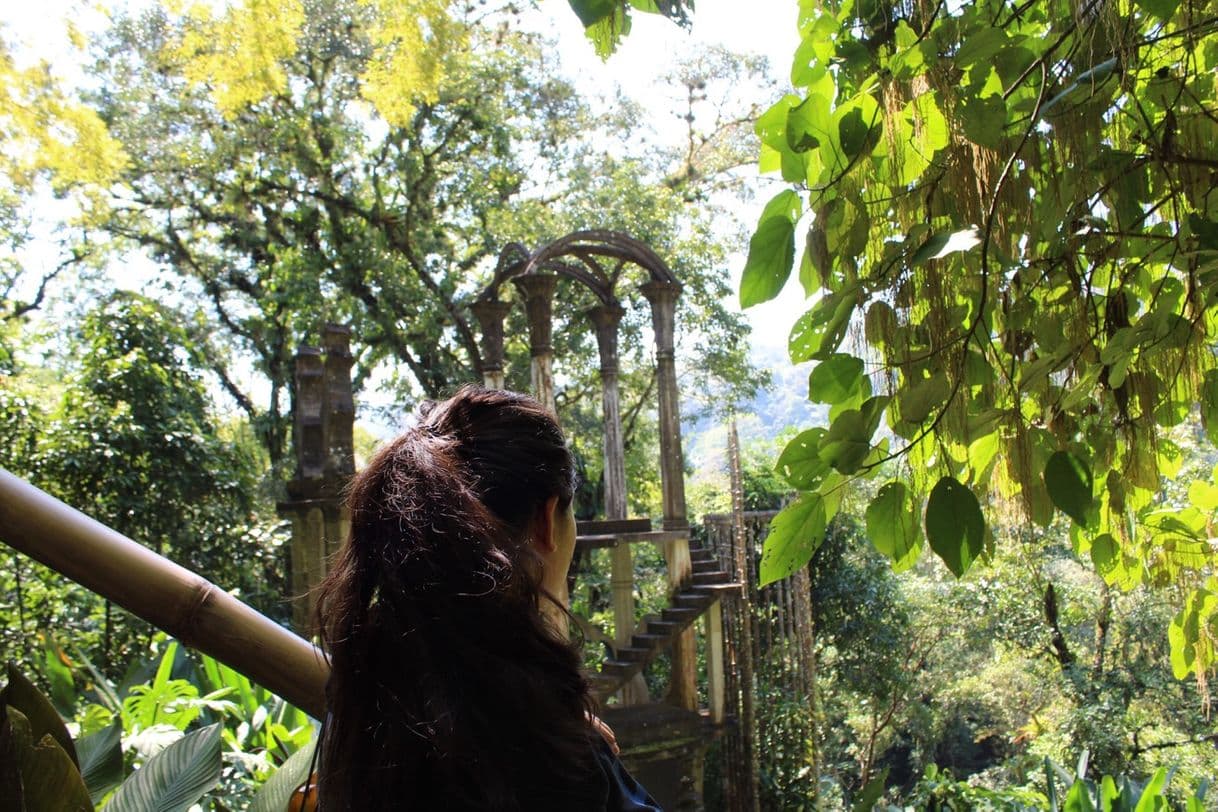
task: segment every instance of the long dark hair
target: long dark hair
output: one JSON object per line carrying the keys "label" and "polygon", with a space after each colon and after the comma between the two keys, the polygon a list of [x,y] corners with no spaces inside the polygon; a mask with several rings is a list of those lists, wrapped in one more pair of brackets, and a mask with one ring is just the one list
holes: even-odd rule
{"label": "long dark hair", "polygon": [[380,450],[352,482],[349,494],[351,532],[320,589],[318,625],[333,668],[327,687],[328,716],[320,745],[321,809],[568,809],[593,772],[588,687],[580,672],[578,650],[554,632],[541,612],[541,562],[528,537],[530,526],[551,496],[568,505],[576,488],[573,460],[557,424],[537,401],[519,394],[465,386],[447,401],[422,406],[418,424]]}

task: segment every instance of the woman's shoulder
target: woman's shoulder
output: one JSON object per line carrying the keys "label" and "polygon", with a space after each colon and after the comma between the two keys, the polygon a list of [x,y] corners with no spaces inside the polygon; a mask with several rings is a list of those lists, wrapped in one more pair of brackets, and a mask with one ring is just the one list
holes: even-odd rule
{"label": "woman's shoulder", "polygon": [[604,741],[598,741],[596,747],[597,762],[606,780],[608,791],[605,806],[606,812],[662,812],[661,808],[648,792],[630,774],[620,760]]}

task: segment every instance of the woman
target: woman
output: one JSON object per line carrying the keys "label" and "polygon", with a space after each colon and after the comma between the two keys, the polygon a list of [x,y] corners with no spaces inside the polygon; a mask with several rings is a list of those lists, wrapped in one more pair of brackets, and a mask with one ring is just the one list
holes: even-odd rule
{"label": "woman", "polygon": [[423,405],[417,425],[378,452],[351,484],[351,533],[320,590],[319,624],[332,667],[327,693],[329,711],[320,743],[320,809],[491,810],[651,810],[659,807],[630,779],[594,728],[587,683],[581,675],[579,651],[558,630],[553,618],[566,612],[566,574],[575,547],[574,463],[556,423],[535,400],[518,394],[467,387],[445,402]]}

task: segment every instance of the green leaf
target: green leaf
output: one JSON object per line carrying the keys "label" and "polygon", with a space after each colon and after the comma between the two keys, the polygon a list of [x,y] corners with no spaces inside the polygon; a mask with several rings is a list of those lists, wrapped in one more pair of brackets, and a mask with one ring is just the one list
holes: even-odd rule
{"label": "green leaf", "polygon": [[837,349],[845,335],[856,303],[856,289],[851,288],[822,297],[813,307],[797,320],[791,331],[788,342],[788,353],[793,364],[826,357]]}
{"label": "green leaf", "polygon": [[76,695],[74,680],[65,654],[50,634],[40,633],[44,648],[44,670],[51,688],[51,699],[58,712],[66,718],[71,718],[75,709]]}
{"label": "green leaf", "polygon": [[805,493],[777,514],[771,522],[769,534],[766,539],[759,572],[761,587],[790,576],[807,563],[823,541],[827,523],[826,509],[823,498],[818,493]]}
{"label": "green leaf", "polygon": [[1089,788],[1085,781],[1080,779],[1075,781],[1067,793],[1063,807],[1063,812],[1095,812],[1095,808],[1091,797]]}
{"label": "green leaf", "polygon": [[50,734],[43,736],[26,754],[22,768],[22,780],[25,804],[28,810],[71,810],[75,812],[94,809],[88,791],[73,761]]}
{"label": "green leaf", "polygon": [[1001,95],[991,95],[980,98],[974,97],[967,98],[959,107],[960,119],[966,137],[974,143],[996,149],[1002,146],[1007,118],[1007,107]]}
{"label": "green leaf", "polygon": [[1155,772],[1144,788],[1134,812],[1154,812],[1161,809],[1165,810],[1169,808],[1164,800],[1164,796],[1168,777],[1166,767],[1160,767]]}
{"label": "green leaf", "polygon": [[1112,577],[1120,560],[1120,549],[1112,534],[1105,533],[1093,540],[1090,552],[1091,559],[1097,571],[1107,582],[1112,583]]}
{"label": "green leaf", "polygon": [[192,732],[153,756],[133,775],[119,787],[106,807],[107,812],[144,812],[155,809],[159,812],[185,812],[219,781],[221,774],[221,725],[217,723]]}
{"label": "green leaf", "polygon": [[569,4],[584,26],[588,27],[605,18],[611,16],[620,4],[615,0],[569,0]]}
{"label": "green leaf", "polygon": [[249,807],[249,812],[281,812],[289,808],[289,801],[294,791],[308,780],[316,743],[316,736],[309,743],[295,752],[270,776],[256,795]]}
{"label": "green leaf", "polygon": [[883,795],[886,785],[889,769],[887,766],[875,775],[861,791],[851,808],[852,812],[871,812]]}
{"label": "green leaf", "polygon": [[956,65],[961,68],[965,68],[977,63],[989,60],[1001,50],[1008,42],[1007,34],[1003,28],[994,26],[982,26],[967,38],[961,45],[955,56]]}
{"label": "green leaf", "polygon": [[788,111],[785,130],[787,147],[794,152],[804,152],[818,148],[823,140],[828,140],[829,101],[814,93]]}
{"label": "green leaf", "polygon": [[985,521],[976,497],[971,490],[950,476],[943,476],[931,491],[927,504],[925,521],[927,538],[931,547],[957,577],[962,577],[984,548]]}
{"label": "green leaf", "polygon": [[1170,21],[1174,15],[1180,4],[1180,0],[1135,0],[1140,7],[1164,21]]}
{"label": "green leaf", "polygon": [[818,427],[801,433],[788,443],[779,458],[776,468],[787,480],[791,487],[797,490],[814,490],[830,471],[830,465],[819,457],[819,447],[828,430]]}
{"label": "green leaf", "polygon": [[845,113],[838,121],[838,133],[843,152],[848,159],[853,159],[859,154],[874,148],[879,136],[879,128],[872,126],[871,122],[865,121],[861,109],[855,108]]}
{"label": "green leaf", "polygon": [[902,420],[915,424],[921,423],[928,418],[932,411],[945,404],[951,392],[951,386],[945,373],[941,371],[931,377],[920,381],[898,393],[898,403]]}
{"label": "green leaf", "polygon": [[50,735],[59,745],[75,765],[80,764],[71,738],[62,719],[49,700],[16,667],[12,662],[7,665],[8,682],[0,694],[0,703],[9,705],[21,712],[30,724],[32,739],[39,742],[44,735]]}
{"label": "green leaf", "polygon": [[860,410],[848,409],[837,416],[831,425],[821,444],[819,452],[820,457],[840,473],[849,474],[856,472],[865,460],[871,448],[871,438],[874,431]]}
{"label": "green leaf", "polygon": [[891,481],[881,488],[866,510],[865,521],[868,535],[876,549],[891,559],[894,571],[900,572],[915,564],[921,550],[922,536],[918,513],[910,492],[901,481]]}
{"label": "green leaf", "polygon": [[122,722],[117,721],[93,734],[82,737],[76,742],[80,763],[80,772],[94,803],[98,803],[105,794],[122,782],[123,776],[123,759],[121,745]]}
{"label": "green leaf", "polygon": [[966,251],[981,244],[981,234],[975,227],[951,232],[941,232],[931,235],[914,253],[910,259],[910,264],[915,265],[923,264],[930,260],[940,258],[954,252]]}
{"label": "green leaf", "polygon": [[1082,527],[1089,527],[1094,515],[1093,479],[1087,463],[1067,451],[1058,451],[1051,456],[1045,465],[1043,477],[1047,492],[1054,505],[1069,516]]}
{"label": "green leaf", "polygon": [[1210,442],[1218,445],[1218,370],[1209,370],[1205,374],[1201,388],[1200,396],[1201,416],[1203,425]]}
{"label": "green leaf", "polygon": [[815,402],[835,404],[846,400],[857,391],[864,372],[863,360],[848,354],[835,354],[816,365],[809,376],[809,399]]}
{"label": "green leaf", "polygon": [[585,27],[585,35],[593,43],[595,51],[602,59],[606,59],[613,54],[622,38],[630,32],[631,26],[631,19],[625,8],[615,2],[612,12]]}
{"label": "green leaf", "polygon": [[774,298],[786,283],[794,263],[794,225],[799,216],[800,202],[798,194],[790,190],[784,190],[767,204],[757,229],[751,238],[749,252],[740,286],[740,300],[742,309]]}

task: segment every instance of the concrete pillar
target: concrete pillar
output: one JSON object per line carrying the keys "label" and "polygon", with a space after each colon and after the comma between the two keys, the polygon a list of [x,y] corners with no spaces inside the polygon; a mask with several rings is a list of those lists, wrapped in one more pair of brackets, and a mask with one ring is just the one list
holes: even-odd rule
{"label": "concrete pillar", "polygon": [[291,563],[292,567],[292,613],[294,630],[308,638],[315,631],[314,618],[317,597],[314,589],[320,582],[323,575],[326,524],[322,508],[315,504],[302,503],[290,511],[292,527]]}
{"label": "concrete pillar", "polygon": [[354,473],[353,427],[355,412],[351,376],[353,357],[350,351],[350,327],[329,323],[323,330],[324,378],[325,382],[323,412],[326,449],[325,476],[328,484],[340,489]]}
{"label": "concrete pillar", "polygon": [[664,529],[684,529],[688,527],[684,488],[684,475],[680,428],[680,414],[674,343],[676,301],[680,293],[680,286],[675,283],[654,281],[643,285],[639,288],[650,304],[656,345],[657,380]]}
{"label": "concrete pillar", "polygon": [[494,300],[484,300],[473,303],[471,309],[479,323],[481,332],[483,385],[489,389],[505,389],[505,379],[504,320],[511,308],[510,303]]}
{"label": "concrete pillar", "polygon": [[715,601],[704,616],[709,706],[711,721],[717,724],[724,723],[725,717],[726,675],[724,661],[724,636],[722,606],[721,601]]}
{"label": "concrete pillar", "polygon": [[[651,306],[653,327],[656,344],[657,381],[664,530],[679,530],[688,528],[684,488],[684,474],[680,430],[680,414],[674,343],[676,302],[681,288],[675,282],[652,281],[641,286],[640,290]],[[674,640],[671,653],[672,671],[669,700],[679,707],[692,710],[698,707],[696,676],[696,642],[692,626]],[[688,537],[667,544],[665,554],[671,592],[675,592],[688,582],[692,574]]]}
{"label": "concrete pillar", "polygon": [[512,280],[524,297],[529,324],[530,338],[532,388],[534,397],[553,414],[557,415],[554,394],[552,332],[552,307],[557,277],[549,274],[528,274]]}
{"label": "concrete pillar", "polygon": [[[603,304],[588,310],[587,315],[595,328],[600,358],[600,374],[602,386],[604,509],[606,519],[624,519],[627,515],[627,498],[623,439],[620,410],[618,339],[618,328],[625,311],[619,304]],[[610,549],[611,569],[610,584],[614,620],[615,644],[620,647],[629,646],[635,624],[634,586],[632,552],[629,544],[620,544]],[[621,694],[623,704],[637,704],[648,700],[645,681],[639,676],[627,683]]]}
{"label": "concrete pillar", "polygon": [[605,515],[606,519],[624,519],[627,514],[627,501],[624,450],[620,410],[618,342],[618,326],[625,311],[620,305],[601,305],[589,310],[587,314],[595,328],[600,358],[600,373],[602,392]]}
{"label": "concrete pillar", "polygon": [[294,444],[296,449],[297,467],[294,479],[299,482],[318,480],[323,476],[328,453],[324,437],[323,409],[325,400],[324,385],[324,373],[320,348],[303,346],[298,350],[295,360],[295,385]]}

